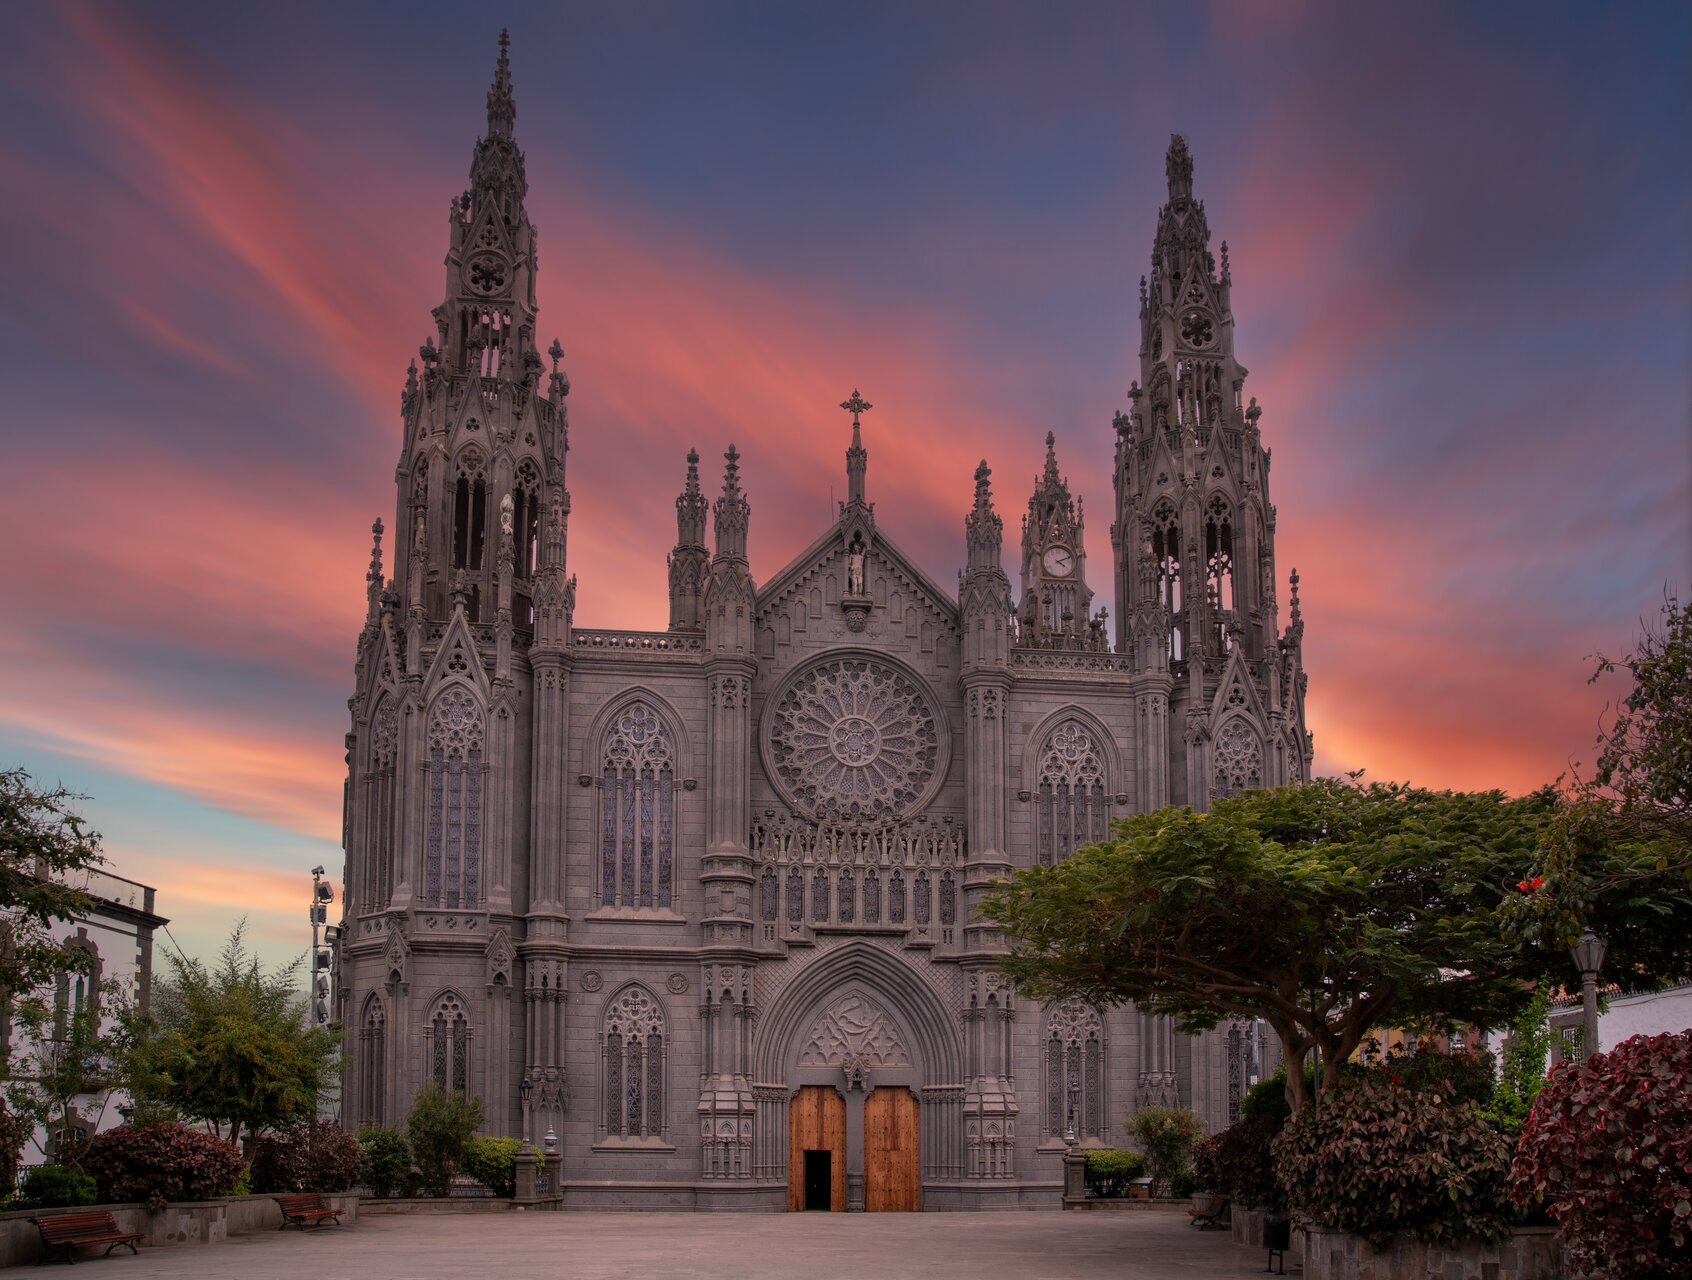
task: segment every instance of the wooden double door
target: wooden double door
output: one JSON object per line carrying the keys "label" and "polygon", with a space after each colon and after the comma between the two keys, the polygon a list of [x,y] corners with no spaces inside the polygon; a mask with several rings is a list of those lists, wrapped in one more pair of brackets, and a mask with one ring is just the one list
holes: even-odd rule
{"label": "wooden double door", "polygon": [[[848,1111],[846,1100],[831,1086],[804,1086],[789,1103],[789,1207],[791,1211],[847,1209]],[[919,1102],[906,1087],[880,1087],[862,1099],[861,1113],[865,1211],[917,1211],[920,1207]]]}

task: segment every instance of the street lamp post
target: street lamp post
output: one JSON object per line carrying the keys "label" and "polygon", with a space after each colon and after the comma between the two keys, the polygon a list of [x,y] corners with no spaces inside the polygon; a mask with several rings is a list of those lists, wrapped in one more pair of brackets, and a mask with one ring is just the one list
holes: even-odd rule
{"label": "street lamp post", "polygon": [[1067,1087],[1068,1104],[1066,1129],[1063,1136],[1066,1145],[1072,1147],[1077,1143],[1076,1120],[1080,1089],[1078,1073],[1072,1071],[1068,1075]]}
{"label": "street lamp post", "polygon": [[528,1144],[530,1140],[530,1105],[533,1088],[530,1078],[525,1074],[520,1083],[519,1088],[522,1110],[522,1138],[524,1143]]}
{"label": "street lamp post", "polygon": [[1571,959],[1582,977],[1583,1015],[1583,1039],[1581,1059],[1585,1063],[1598,1049],[1596,979],[1604,959],[1607,948],[1605,941],[1587,927],[1576,945],[1570,948]]}

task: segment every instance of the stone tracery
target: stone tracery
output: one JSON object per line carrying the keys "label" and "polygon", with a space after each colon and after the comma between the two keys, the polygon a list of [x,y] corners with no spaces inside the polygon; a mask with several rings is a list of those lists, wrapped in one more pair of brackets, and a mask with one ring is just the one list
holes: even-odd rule
{"label": "stone tracery", "polygon": [[1227,720],[1215,739],[1212,750],[1214,765],[1214,794],[1219,798],[1263,786],[1263,754],[1261,740],[1246,720],[1237,715]]}
{"label": "stone tracery", "polygon": [[890,665],[871,658],[827,658],[800,671],[774,703],[768,718],[764,744],[773,783],[791,805],[808,817],[852,822],[894,820],[922,806],[938,783],[943,759],[944,723],[929,694],[916,680]]}

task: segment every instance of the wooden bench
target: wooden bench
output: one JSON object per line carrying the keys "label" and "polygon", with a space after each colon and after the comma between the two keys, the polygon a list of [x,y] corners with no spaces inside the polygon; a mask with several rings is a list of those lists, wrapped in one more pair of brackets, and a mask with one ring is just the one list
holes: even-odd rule
{"label": "wooden bench", "polygon": [[308,1220],[314,1227],[319,1226],[326,1220],[332,1220],[339,1226],[339,1216],[342,1211],[333,1207],[318,1193],[281,1194],[273,1197],[281,1209],[283,1221],[278,1230],[284,1230],[289,1225],[297,1225],[302,1231]]}
{"label": "wooden bench", "polygon": [[146,1237],[144,1232],[121,1232],[111,1212],[98,1212],[35,1217],[28,1220],[38,1228],[45,1251],[37,1266],[62,1253],[65,1262],[75,1264],[75,1248],[82,1245],[107,1245],[106,1256],[120,1245],[127,1245],[136,1254],[135,1242]]}
{"label": "wooden bench", "polygon": [[1221,1218],[1228,1206],[1228,1197],[1213,1193],[1202,1193],[1194,1196],[1193,1202],[1188,1211],[1192,1224],[1202,1230],[1209,1229],[1223,1229]]}

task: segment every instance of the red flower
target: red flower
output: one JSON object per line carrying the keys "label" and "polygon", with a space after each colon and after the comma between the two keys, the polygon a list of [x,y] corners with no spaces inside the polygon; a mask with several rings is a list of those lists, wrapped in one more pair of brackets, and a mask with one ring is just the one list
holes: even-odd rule
{"label": "red flower", "polygon": [[1536,876],[1518,882],[1516,887],[1524,892],[1533,892],[1538,890],[1544,883],[1544,878]]}

